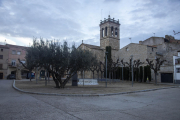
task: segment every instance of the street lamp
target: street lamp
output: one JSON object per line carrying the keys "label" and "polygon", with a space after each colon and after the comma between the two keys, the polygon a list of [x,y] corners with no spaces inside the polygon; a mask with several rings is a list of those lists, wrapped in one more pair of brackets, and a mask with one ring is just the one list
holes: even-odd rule
{"label": "street lamp", "polygon": [[132,65],[132,88],[133,86],[133,55],[131,55],[132,61],[131,59]]}
{"label": "street lamp", "polygon": [[107,51],[105,52],[106,58],[106,88],[107,86],[107,58],[108,52]]}
{"label": "street lamp", "polygon": [[[122,65],[122,82],[123,80],[123,63]],[[119,59],[120,61],[120,56]],[[121,65],[120,66],[121,68]]]}
{"label": "street lamp", "polygon": [[[155,68],[157,71],[157,57],[155,55],[155,63],[156,61],[155,65],[156,64]],[[155,77],[155,83],[157,86],[157,72],[156,70]]]}

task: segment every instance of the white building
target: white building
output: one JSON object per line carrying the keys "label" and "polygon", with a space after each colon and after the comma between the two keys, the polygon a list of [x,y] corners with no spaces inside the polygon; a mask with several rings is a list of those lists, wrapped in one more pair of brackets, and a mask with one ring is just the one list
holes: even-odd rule
{"label": "white building", "polygon": [[174,83],[179,84],[180,84],[180,50],[178,51],[176,52],[178,52],[178,56],[173,56],[173,60],[174,70]]}

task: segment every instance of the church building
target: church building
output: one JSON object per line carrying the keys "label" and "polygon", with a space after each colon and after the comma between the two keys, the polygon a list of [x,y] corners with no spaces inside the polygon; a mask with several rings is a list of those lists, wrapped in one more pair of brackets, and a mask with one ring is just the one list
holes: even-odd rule
{"label": "church building", "polygon": [[[143,66],[147,65],[146,59],[148,58],[150,60],[154,60],[154,62],[157,57],[163,59],[167,60],[166,61],[161,67],[157,77],[158,82],[162,82],[175,83],[173,73],[174,73],[173,60],[173,56],[177,56],[177,52],[180,48],[180,40],[176,40],[173,36],[166,35],[164,39],[164,37],[151,37],[143,41],[139,41],[139,43],[131,43],[120,49],[120,25],[119,20],[111,19],[109,14],[108,19],[104,18],[103,22],[101,19],[100,24],[100,46],[98,46],[82,43],[78,48],[91,51],[96,56],[99,61],[103,62],[105,61],[104,57],[105,59],[106,46],[111,46],[111,58],[115,61],[119,58],[120,60],[124,59],[124,62],[128,62],[131,56],[133,56],[133,60],[138,60],[138,59],[142,62],[144,62]],[[92,72],[88,71],[90,72],[86,72],[85,77],[86,78],[92,78]],[[154,79],[154,74],[152,70],[151,69],[152,82]],[[94,77],[97,78],[98,74],[97,72]]]}

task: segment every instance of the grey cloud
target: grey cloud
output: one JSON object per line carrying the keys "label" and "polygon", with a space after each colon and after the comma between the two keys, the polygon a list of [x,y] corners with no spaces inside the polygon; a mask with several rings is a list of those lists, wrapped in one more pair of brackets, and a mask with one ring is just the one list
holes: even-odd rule
{"label": "grey cloud", "polygon": [[[0,0],[0,13],[1,17],[0,22],[0,35],[5,36],[5,37],[9,35],[17,37],[24,37],[33,38],[33,36],[38,38],[41,37],[49,39],[58,39],[62,40],[67,37],[68,42],[74,42],[78,45],[82,43],[82,39],[84,39],[84,43],[96,45],[99,45],[99,21],[101,17],[101,9],[103,9],[102,17],[107,17],[110,10],[111,14],[111,18],[116,17],[114,18],[120,19],[121,27],[120,25],[121,48],[123,44],[128,44],[129,40],[128,38],[131,37],[133,42],[137,42],[140,40],[144,40],[152,36],[152,32],[155,32],[157,36],[163,37],[165,33],[173,34],[172,30],[180,31],[180,28],[176,27],[180,25],[180,17],[178,17],[180,9],[180,1],[172,2],[168,1],[148,0],[141,2],[135,2],[131,3],[135,6],[127,9],[133,11],[127,13],[120,9],[122,6],[126,6],[129,2],[123,1],[121,5],[120,2],[123,0],[112,0],[94,1],[96,0],[89,1],[77,0],[78,2],[70,0],[61,0],[41,1],[33,0],[29,1],[19,0]],[[168,21],[169,17],[173,20],[172,22],[164,23],[163,24],[164,20]],[[180,38],[180,34],[178,34],[174,37]],[[161,18],[162,24],[159,22]]]}
{"label": "grey cloud", "polygon": [[89,29],[90,31],[95,30],[99,30],[99,26],[97,25],[98,26],[90,27]]}
{"label": "grey cloud", "polygon": [[157,13],[152,16],[155,18],[164,18],[168,15],[165,13]]}
{"label": "grey cloud", "polygon": [[[84,34],[80,32],[77,30],[81,29],[81,25],[72,19],[67,18],[60,14],[58,14],[61,13],[65,13],[66,15],[65,11],[71,11],[67,13],[74,15],[73,14],[73,10],[75,9],[72,5],[72,7],[65,10],[65,8],[61,8],[61,7],[56,8],[57,11],[53,11],[52,9],[48,8],[48,6],[41,4],[29,3],[25,3],[21,1],[13,2],[7,2],[6,0],[1,8],[3,8],[0,12],[1,13],[0,26],[1,26],[0,31],[1,34],[9,34],[12,36],[20,36],[24,37],[41,36],[48,37],[53,36],[57,37],[64,36],[75,36]],[[59,13],[55,13],[53,15],[53,12],[57,12],[58,11]],[[58,3],[54,6],[54,7],[58,5]],[[7,9],[8,6],[11,9]]]}
{"label": "grey cloud", "polygon": [[138,8],[136,9],[131,11],[130,13],[134,13],[141,12],[145,10],[144,8]]}
{"label": "grey cloud", "polygon": [[118,2],[122,0],[120,0],[104,0],[104,2]]}

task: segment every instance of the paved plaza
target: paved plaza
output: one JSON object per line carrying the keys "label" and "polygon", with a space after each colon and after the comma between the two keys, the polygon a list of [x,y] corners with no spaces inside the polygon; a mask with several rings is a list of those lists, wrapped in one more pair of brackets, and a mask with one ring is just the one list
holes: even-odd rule
{"label": "paved plaza", "polygon": [[156,120],[180,120],[180,88],[174,88],[145,92],[136,93],[119,95],[106,96],[94,97],[79,97],[57,96],[39,95],[22,93],[17,91],[12,88],[13,80],[0,80],[0,120],[43,120],[51,120],[49,119],[55,120],[59,119],[60,120]]}

